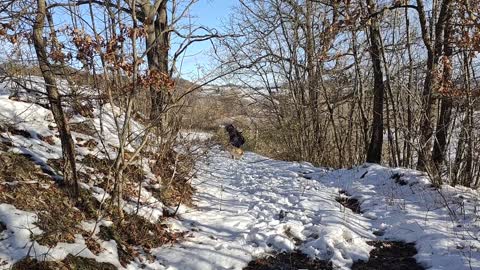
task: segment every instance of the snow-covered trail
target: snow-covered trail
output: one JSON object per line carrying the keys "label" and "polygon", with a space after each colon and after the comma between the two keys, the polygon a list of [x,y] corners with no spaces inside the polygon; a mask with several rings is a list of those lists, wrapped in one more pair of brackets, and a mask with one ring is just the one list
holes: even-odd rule
{"label": "snow-covered trail", "polygon": [[[314,167],[309,164],[271,160],[249,152],[239,161],[229,159],[228,154],[217,149],[212,151],[207,162],[200,165],[200,172],[192,184],[198,189],[194,198],[197,208],[187,209],[173,225],[192,232],[186,241],[172,247],[164,247],[154,250],[157,260],[149,266],[153,269],[196,269],[200,270],[217,269],[242,269],[255,257],[271,252],[299,250],[311,256],[330,261],[338,269],[349,269],[355,260],[367,260],[371,247],[365,243],[371,239],[414,242],[419,253],[414,257],[427,269],[459,270],[480,269],[480,220],[477,211],[480,205],[478,192],[467,188],[445,186],[440,190],[432,188],[426,176],[418,171],[367,164],[352,168],[332,171]],[[345,190],[360,202],[363,214],[356,214],[340,205],[335,199],[341,190]]]}
{"label": "snow-covered trail", "polygon": [[160,268],[161,264],[167,269],[243,269],[254,256],[259,256],[271,251],[291,251],[297,247],[307,254],[332,261],[334,265],[343,268],[348,268],[354,260],[367,259],[370,248],[365,241],[374,238],[368,220],[353,213],[336,202],[335,198],[338,194],[338,188],[328,187],[315,180],[310,180],[303,177],[304,173],[323,173],[323,169],[316,169],[307,164],[303,164],[270,160],[249,152],[239,161],[231,160],[225,152],[213,151],[208,163],[201,166],[199,175],[192,184],[198,189],[195,198],[196,209],[188,210],[180,216],[179,226],[187,226],[193,233],[186,241],[174,247],[157,249],[154,253],[158,260],[151,268]]}

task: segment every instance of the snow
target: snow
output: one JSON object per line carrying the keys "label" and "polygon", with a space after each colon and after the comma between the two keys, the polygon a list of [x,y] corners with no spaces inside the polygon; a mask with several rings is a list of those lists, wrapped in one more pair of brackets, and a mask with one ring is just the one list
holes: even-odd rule
{"label": "snow", "polygon": [[211,133],[199,131],[189,130],[182,130],[184,131],[180,131],[179,137],[182,139],[189,141],[205,141],[211,139],[213,136],[213,134]]}
{"label": "snow", "polygon": [[[297,248],[310,256],[330,261],[339,269],[348,269],[355,260],[367,260],[371,248],[366,242],[373,239],[396,240],[416,243],[418,253],[415,258],[428,269],[480,269],[479,228],[475,210],[478,206],[478,192],[465,188],[444,186],[441,190],[432,188],[427,177],[418,171],[367,164],[350,169],[330,170],[314,167],[307,163],[294,163],[271,160],[249,152],[239,162],[228,159],[226,154],[218,150],[212,152],[209,160],[199,167],[202,173],[193,182],[197,189],[196,202],[198,207],[181,215],[180,219],[183,226],[176,225],[183,230],[190,229],[191,235],[182,243],[171,247],[155,249],[155,254],[165,268],[159,269],[241,269],[254,257],[263,256],[272,251],[291,251]],[[344,190],[360,201],[363,214],[355,214],[334,201],[340,190]],[[391,177],[398,173],[406,185],[397,184]],[[457,218],[452,217],[446,205],[457,212]],[[382,232],[383,236],[376,237],[372,232]]]}
{"label": "snow", "polygon": [[[37,218],[35,214],[20,210],[10,205],[4,204],[0,204],[0,220],[6,225],[7,229],[0,236],[0,269],[9,269],[10,265],[26,256],[33,256],[40,260],[54,260],[61,261],[69,254],[88,258],[92,258],[100,262],[108,262],[120,267],[122,267],[118,260],[117,250],[115,241],[100,241],[100,245],[105,249],[100,254],[95,255],[86,247],[84,237],[79,234],[75,235],[75,243],[59,243],[53,248],[40,245],[35,241],[31,241],[31,236],[39,235],[43,232],[35,225]],[[84,228],[92,228],[91,224],[84,224]],[[100,222],[101,225],[111,225],[111,223],[105,222]],[[98,228],[95,233],[99,232]]]}
{"label": "snow", "polygon": [[52,112],[38,105],[32,103],[28,103],[17,101],[9,100],[7,96],[0,96],[0,107],[2,108],[0,112],[0,122],[7,123],[14,125],[17,129],[29,131],[35,138],[37,133],[45,136],[52,135],[52,132],[43,124],[47,121],[53,121],[53,117]]}
{"label": "snow", "polygon": [[[315,167],[308,163],[278,161],[248,152],[239,160],[232,160],[227,153],[218,148],[213,148],[207,158],[197,164],[198,174],[191,182],[196,190],[193,207],[180,206],[178,218],[169,218],[166,223],[172,231],[186,231],[184,242],[152,249],[155,260],[149,260],[142,251],[125,269],[138,269],[143,264],[146,269],[175,270],[242,269],[254,258],[277,252],[301,251],[309,256],[329,261],[338,269],[349,269],[356,260],[367,260],[372,247],[367,242],[371,240],[398,240],[414,243],[418,251],[415,259],[428,269],[480,269],[480,228],[478,212],[480,195],[470,188],[443,186],[441,190],[433,188],[426,175],[418,171],[367,164],[347,169],[333,170]],[[0,220],[8,228],[0,234],[0,269],[8,269],[12,264],[28,255],[47,260],[61,260],[70,254],[92,258],[100,262],[109,262],[121,269],[115,240],[103,241],[97,236],[100,225],[111,226],[112,221],[104,220],[82,222],[82,228],[91,231],[103,250],[97,256],[88,249],[82,236],[76,234],[74,243],[58,243],[53,249],[40,245],[30,238],[43,232],[35,226],[36,214],[20,210],[11,205],[0,204]],[[0,122],[12,125],[17,129],[27,131],[31,139],[8,132],[1,133],[2,139],[10,139],[13,145],[10,151],[29,155],[38,164],[47,168],[47,160],[61,157],[60,143],[50,128],[55,126],[50,111],[36,104],[8,99],[8,90],[0,96]],[[115,116],[119,116],[120,125],[123,118],[120,108],[106,104],[102,112],[95,110],[92,119],[76,115],[71,118],[71,122],[89,121],[103,137],[108,149],[94,151],[77,146],[79,164],[88,153],[98,157],[113,156],[118,143]],[[137,210],[136,200],[126,201],[124,211],[135,213],[153,222],[163,218],[164,206],[142,184],[140,200],[142,206]],[[357,215],[336,201],[342,190],[359,201],[363,213]],[[197,131],[185,130],[180,135],[192,144],[211,139],[211,134]],[[101,202],[110,197],[107,191],[89,182],[79,184]],[[147,165],[150,160],[141,160],[140,164],[147,175],[142,183],[158,188],[162,187]],[[94,180],[103,176],[91,174],[93,170],[83,165],[78,167]],[[142,133],[142,126],[134,121],[131,126],[132,135]],[[101,138],[73,132],[75,138],[85,140]],[[41,140],[39,136],[54,136],[54,145]],[[133,139],[128,150],[132,149],[137,142]]]}
{"label": "snow", "polygon": [[[350,210],[346,211],[335,200],[338,188],[326,188],[318,182],[302,178],[299,172],[304,170],[305,164],[274,161],[248,152],[241,161],[234,161],[225,153],[217,150],[212,152],[208,164],[201,167],[199,176],[192,182],[197,190],[195,201],[197,207],[181,215],[180,220],[192,231],[192,235],[181,244],[168,248],[159,248],[153,252],[164,265],[168,265],[169,269],[242,269],[254,256],[260,256],[273,251],[292,251],[297,247],[313,256],[329,260],[340,269],[347,269],[357,259],[367,259],[371,248],[365,242],[375,237],[369,230],[367,219],[355,216]],[[180,258],[191,258],[185,261]]]}
{"label": "snow", "polygon": [[[416,243],[417,252],[416,259],[428,269],[480,269],[479,236],[479,225],[474,212],[479,203],[477,191],[465,188],[444,186],[441,190],[432,188],[426,176],[417,171],[367,164],[350,169],[330,170],[314,167],[307,163],[277,161],[247,152],[240,161],[230,159],[227,153],[215,148],[210,153],[208,159],[198,165],[199,173],[192,183],[197,190],[194,200],[195,208],[182,207],[181,216],[169,221],[170,229],[178,231],[189,231],[184,242],[151,250],[157,260],[149,261],[140,258],[128,265],[126,269],[137,269],[141,262],[151,269],[242,269],[254,258],[273,252],[300,250],[309,256],[331,261],[338,269],[348,269],[355,260],[367,260],[371,248],[366,242],[373,239],[399,240]],[[3,260],[15,261],[26,255],[30,233],[26,228],[34,229],[35,214],[13,209],[7,205],[0,205],[0,220],[7,224],[8,230],[15,228],[16,239],[0,240]],[[103,241],[101,245],[105,249],[102,254],[95,256],[85,249],[80,235],[75,244],[59,244],[49,252],[49,258],[60,259],[70,253],[112,263],[120,268],[115,241]],[[342,189],[360,201],[363,213],[357,215],[334,200]],[[163,205],[158,205],[144,210],[143,215],[150,215],[152,221],[160,217],[154,215]],[[101,199],[106,194],[100,187],[90,188]],[[397,184],[391,177],[398,173],[406,185]],[[149,191],[142,191],[142,200],[151,201]],[[452,217],[446,205],[454,212],[463,214]],[[85,228],[93,229],[93,224],[84,224]],[[377,237],[372,232],[382,232],[383,236]],[[35,244],[38,251],[43,249]],[[42,232],[33,230],[37,234]]]}
{"label": "snow", "polygon": [[5,224],[7,228],[0,236],[0,263],[10,264],[22,258],[28,254],[31,247],[30,239],[31,235],[38,235],[43,232],[33,224],[37,220],[37,216],[35,214],[19,210],[10,205],[4,204],[0,204],[0,221]]}
{"label": "snow", "polygon": [[[476,212],[478,205],[478,192],[470,189],[458,187],[454,188],[444,185],[441,190],[433,188],[429,183],[427,176],[417,171],[398,168],[390,168],[371,164],[367,164],[348,170],[341,170],[333,171],[316,179],[330,187],[340,187],[359,200],[364,212],[363,216],[371,219],[370,223],[373,230],[383,232],[381,239],[398,240],[409,242],[415,242],[418,252],[416,260],[429,269],[480,269],[480,243],[477,239],[480,235],[478,218]],[[397,184],[391,177],[395,174],[399,174],[406,185]]]}

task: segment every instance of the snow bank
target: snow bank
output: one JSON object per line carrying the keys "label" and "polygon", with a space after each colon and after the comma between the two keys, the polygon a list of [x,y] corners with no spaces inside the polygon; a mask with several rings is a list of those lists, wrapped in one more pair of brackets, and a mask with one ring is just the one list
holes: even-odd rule
{"label": "snow bank", "polygon": [[360,202],[364,217],[369,218],[372,229],[382,235],[379,239],[398,240],[408,242],[414,242],[418,251],[415,259],[429,269],[480,269],[480,225],[477,211],[479,200],[478,192],[467,188],[444,186],[439,190],[432,187],[426,175],[417,171],[398,168],[390,168],[371,164],[367,164],[348,170],[336,170],[319,177],[314,177],[321,183],[328,187],[338,187],[345,190]]}

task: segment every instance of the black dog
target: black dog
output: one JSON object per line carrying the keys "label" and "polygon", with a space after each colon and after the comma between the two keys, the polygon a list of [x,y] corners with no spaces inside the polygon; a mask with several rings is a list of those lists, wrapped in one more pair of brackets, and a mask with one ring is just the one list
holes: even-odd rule
{"label": "black dog", "polygon": [[240,131],[239,131],[231,124],[229,124],[225,126],[225,130],[226,130],[229,136],[229,141],[231,145],[237,148],[240,148],[245,142],[245,140]]}
{"label": "black dog", "polygon": [[245,139],[240,132],[231,124],[225,126],[225,129],[229,135],[229,138],[230,146],[227,147],[227,149],[230,153],[233,159],[237,160],[241,159],[244,153],[243,149],[239,148],[245,143]]}

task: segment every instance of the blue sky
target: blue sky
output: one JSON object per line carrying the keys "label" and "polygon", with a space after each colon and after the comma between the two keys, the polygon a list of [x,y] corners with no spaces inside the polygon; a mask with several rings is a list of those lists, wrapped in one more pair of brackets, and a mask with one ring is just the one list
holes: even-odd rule
{"label": "blue sky", "polygon": [[[220,33],[222,28],[222,22],[227,20],[231,13],[231,9],[235,6],[239,4],[239,0],[199,0],[190,7],[189,13],[191,23],[196,26],[204,26],[208,28],[216,28]],[[211,50],[211,43],[207,41],[193,44],[187,50],[183,59],[179,59],[177,67],[181,77],[194,81],[200,77],[202,72],[200,67],[205,67],[209,62],[208,52]],[[54,20],[58,27],[62,27],[71,24],[71,20],[66,9],[59,8],[54,10]],[[82,18],[84,15],[86,20],[90,20],[88,10],[85,6],[80,12]],[[172,55],[176,50],[175,41],[173,38],[172,43],[171,51]],[[97,28],[103,18],[103,14],[99,13],[98,16]],[[188,24],[189,18],[185,18],[179,23],[182,25]],[[176,0],[181,5],[190,2],[190,0]],[[183,11],[183,8],[179,8],[177,12]]]}
{"label": "blue sky", "polygon": [[[232,8],[239,3],[237,0],[200,0],[192,6],[190,13],[192,17],[192,23],[196,25],[202,25],[211,28],[215,28],[220,31],[222,27],[222,21],[227,20]],[[199,70],[198,68],[208,64],[208,57],[207,55],[211,48],[211,42],[201,42],[193,45],[189,48],[184,59],[181,68],[182,77],[189,79],[193,79],[198,77]]]}

